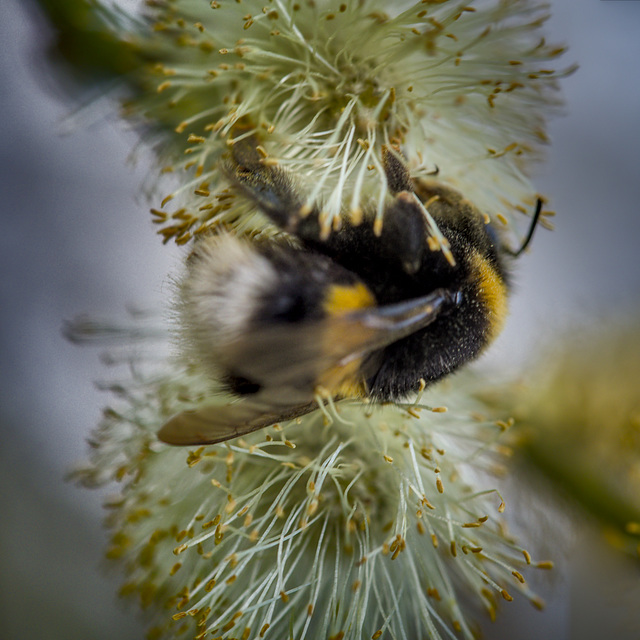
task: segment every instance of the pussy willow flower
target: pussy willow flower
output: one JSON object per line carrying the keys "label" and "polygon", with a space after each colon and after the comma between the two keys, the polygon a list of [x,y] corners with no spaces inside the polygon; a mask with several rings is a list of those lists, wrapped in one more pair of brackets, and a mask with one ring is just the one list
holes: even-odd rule
{"label": "pussy willow flower", "polygon": [[[509,423],[489,421],[481,415],[482,405],[470,398],[476,382],[441,385],[429,395],[452,408],[430,406],[421,395],[409,403],[377,407],[349,401],[221,445],[187,449],[167,447],[156,439],[157,426],[177,411],[211,396],[211,382],[199,367],[147,363],[138,354],[133,361],[134,378],[110,387],[122,400],[119,406],[105,411],[103,423],[93,436],[91,460],[77,475],[86,485],[120,482],[120,494],[108,503],[111,540],[106,556],[120,563],[127,577],[120,593],[135,598],[152,613],[150,637],[249,638],[343,639],[476,637],[470,619],[480,606],[494,617],[498,603],[520,591],[538,608],[543,604],[528,588],[523,574],[533,566],[548,568],[549,562],[537,562],[508,535],[501,513],[505,508],[500,494],[491,487],[509,449],[500,440]],[[74,328],[85,336],[94,327]]]}
{"label": "pussy willow flower", "polygon": [[[120,496],[111,503],[109,557],[119,561],[127,577],[121,592],[134,596],[153,613],[152,637],[190,633],[194,638],[396,639],[474,637],[470,614],[478,606],[494,615],[498,602],[518,590],[540,606],[522,576],[532,557],[507,534],[501,496],[492,488],[505,448],[498,438],[510,423],[485,421],[471,383],[444,384],[406,403],[377,406],[351,400],[329,405],[296,420],[219,445],[184,450],[160,444],[156,432],[172,414],[215,400],[217,390],[203,363],[184,355],[149,368],[143,358],[132,362],[133,378],[111,387],[122,397],[122,405],[108,410],[92,442],[92,457],[79,476],[88,484],[120,481]],[[223,170],[233,144],[253,135],[264,163],[279,165],[291,173],[304,194],[306,208],[317,207],[328,233],[343,212],[357,220],[366,208],[380,219],[389,195],[381,159],[383,147],[401,152],[415,178],[433,173],[470,197],[489,219],[517,227],[515,212],[532,213],[536,196],[525,171],[545,140],[545,116],[556,103],[556,73],[549,65],[563,50],[546,44],[539,31],[546,17],[546,6],[529,0],[385,2],[333,2],[152,0],[143,19],[121,16],[109,26],[127,49],[127,99],[124,111],[154,137],[164,171],[174,175],[176,186],[153,211],[164,238],[183,244],[219,225],[238,233],[269,228],[263,216],[230,189]]]}
{"label": "pussy willow flower", "polygon": [[502,401],[508,402],[523,427],[526,449],[533,461],[585,507],[597,516],[613,544],[637,557],[640,553],[640,326],[637,318],[601,318],[597,326],[587,326],[555,340],[530,367],[526,385],[511,386],[508,394],[503,388]]}
{"label": "pussy willow flower", "polygon": [[243,228],[264,227],[264,219],[255,217],[251,208],[234,205],[219,165],[235,141],[257,134],[265,162],[277,164],[292,172],[304,187],[307,207],[320,207],[327,232],[345,210],[357,219],[365,208],[373,209],[381,221],[388,190],[380,157],[383,144],[401,149],[415,178],[439,171],[439,177],[466,195],[488,216],[505,226],[533,211],[536,195],[527,177],[527,164],[538,157],[541,144],[546,142],[545,117],[557,101],[553,60],[563,52],[562,47],[548,45],[539,30],[547,17],[546,5],[532,0],[435,0],[391,3],[368,0],[341,3],[324,1],[248,0],[239,1],[153,0],[143,21],[118,20],[119,37],[146,63],[132,70],[125,112],[160,135],[159,149],[164,171],[177,175],[177,185],[153,211],[164,238],[183,243],[212,226],[227,223]]}

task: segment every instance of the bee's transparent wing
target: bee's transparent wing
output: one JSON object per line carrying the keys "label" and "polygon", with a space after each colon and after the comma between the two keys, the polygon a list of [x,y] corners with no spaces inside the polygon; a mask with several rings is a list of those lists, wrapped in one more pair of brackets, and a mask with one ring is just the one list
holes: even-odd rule
{"label": "bee's transparent wing", "polygon": [[309,412],[316,407],[313,403],[297,407],[282,407],[280,412],[272,403],[266,403],[249,399],[244,399],[234,403],[223,405],[209,405],[193,410],[184,411],[171,418],[158,432],[159,439],[169,444],[179,446],[213,444],[225,441],[260,429],[282,421],[289,420]]}
{"label": "bee's transparent wing", "polygon": [[[383,348],[425,327],[435,320],[445,304],[459,304],[461,293],[439,289],[426,296],[384,306],[370,307],[347,313],[329,316],[319,321],[314,321],[276,325],[256,331],[228,345],[223,367],[246,379],[259,382],[263,386],[307,389],[310,383],[314,386],[321,374],[329,368],[343,366],[356,359]],[[296,398],[299,403],[304,398]]]}
{"label": "bee's transparent wing", "polygon": [[158,433],[160,440],[175,445],[210,444],[227,440],[307,413],[313,409],[318,385],[323,379],[340,380],[343,370],[345,376],[353,375],[358,368],[358,362],[370,353],[383,348],[427,326],[436,318],[445,304],[459,304],[460,293],[440,289],[427,296],[381,307],[374,307],[334,316],[318,321],[276,325],[252,332],[226,346],[222,365],[235,376],[251,381],[259,391],[233,403],[219,406],[209,405],[173,416]]}

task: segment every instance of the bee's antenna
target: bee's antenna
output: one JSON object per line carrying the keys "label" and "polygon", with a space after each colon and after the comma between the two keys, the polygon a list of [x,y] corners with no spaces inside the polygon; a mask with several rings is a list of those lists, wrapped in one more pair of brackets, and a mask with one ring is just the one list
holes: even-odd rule
{"label": "bee's antenna", "polygon": [[530,243],[533,237],[535,229],[539,220],[541,214],[543,202],[541,198],[537,198],[536,207],[527,235],[522,244],[520,248],[516,251],[512,253],[513,257],[518,257],[523,253]]}

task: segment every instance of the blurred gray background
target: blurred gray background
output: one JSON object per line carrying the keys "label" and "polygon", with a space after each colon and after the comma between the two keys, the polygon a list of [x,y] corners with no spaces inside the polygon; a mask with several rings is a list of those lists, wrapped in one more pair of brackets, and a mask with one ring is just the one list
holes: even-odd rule
{"label": "blurred gray background", "polygon": [[[127,305],[158,309],[166,291],[168,273],[177,266],[180,252],[158,240],[140,187],[149,169],[149,152],[140,148],[135,165],[128,160],[138,138],[115,116],[113,106],[96,107],[74,117],[70,134],[66,122],[76,107],[57,93],[55,83],[38,54],[48,35],[23,1],[1,0],[0,5],[0,265],[0,429],[0,637],[7,640],[144,638],[143,626],[135,610],[124,607],[115,597],[119,576],[107,572],[102,559],[105,537],[100,525],[104,492],[82,490],[64,481],[64,474],[86,454],[86,441],[108,399],[92,382],[109,377],[95,348],[79,348],[64,341],[61,332],[62,322],[83,313],[123,320]],[[494,365],[525,358],[550,336],[570,324],[638,308],[640,289],[640,1],[554,0],[548,39],[569,43],[566,63],[578,62],[581,70],[563,82],[567,115],[552,121],[548,161],[537,169],[536,184],[558,214],[555,233],[538,230],[533,251],[520,260],[509,327],[488,358]],[[554,557],[558,569],[541,575],[534,585],[549,604],[542,614],[520,600],[504,605],[497,623],[485,626],[485,637],[525,640],[594,638],[637,639],[640,635],[638,567],[604,549],[598,531],[559,501],[552,501],[541,480],[528,478],[514,484],[512,502],[520,512],[514,526],[526,529],[527,546],[541,557]]]}

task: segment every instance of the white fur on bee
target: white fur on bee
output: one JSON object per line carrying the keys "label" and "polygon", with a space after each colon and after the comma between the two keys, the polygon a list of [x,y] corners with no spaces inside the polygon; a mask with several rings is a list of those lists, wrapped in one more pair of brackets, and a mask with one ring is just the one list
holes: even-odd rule
{"label": "white fur on bee", "polygon": [[215,363],[224,360],[224,347],[244,334],[259,303],[259,297],[277,286],[277,273],[269,261],[255,250],[249,242],[228,234],[220,234],[205,239],[198,243],[189,261],[188,272],[180,287],[180,304],[181,322],[189,348],[199,360],[203,359],[215,368]]}

